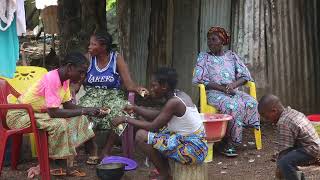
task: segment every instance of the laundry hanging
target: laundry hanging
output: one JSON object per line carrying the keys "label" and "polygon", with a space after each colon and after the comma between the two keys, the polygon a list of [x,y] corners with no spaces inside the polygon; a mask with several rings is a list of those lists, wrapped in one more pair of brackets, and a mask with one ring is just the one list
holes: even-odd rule
{"label": "laundry hanging", "polygon": [[[2,31],[0,29],[0,76],[3,76],[9,78],[13,78],[14,73],[16,68],[16,63],[19,58],[19,42],[17,34],[16,25],[16,19],[14,18],[11,25],[6,29],[8,30]],[[1,22],[2,25],[7,25],[3,22]]]}
{"label": "laundry hanging", "polygon": [[16,0],[0,0],[0,22],[4,22],[4,24],[1,23],[0,26],[0,30],[3,31],[7,30],[10,27],[12,22],[13,22],[14,17],[14,13],[15,13],[17,8],[16,4]]}
{"label": "laundry hanging", "polygon": [[0,0],[0,76],[11,78],[13,77],[16,67],[16,63],[19,58],[19,42],[17,34],[16,14],[17,6],[17,1],[15,0]]}
{"label": "laundry hanging", "polygon": [[46,7],[54,5],[58,5],[57,0],[35,0],[36,8],[39,9],[44,9]]}
{"label": "laundry hanging", "polygon": [[20,36],[24,35],[26,32],[26,23],[25,12],[24,1],[26,0],[16,0],[17,4],[16,2],[17,7],[16,12],[16,19],[17,31],[17,35]]}

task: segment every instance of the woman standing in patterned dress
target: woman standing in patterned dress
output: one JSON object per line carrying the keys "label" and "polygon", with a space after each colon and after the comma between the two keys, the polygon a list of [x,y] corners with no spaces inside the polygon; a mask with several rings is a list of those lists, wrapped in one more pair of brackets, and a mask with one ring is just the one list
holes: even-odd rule
{"label": "woman standing in patterned dress", "polygon": [[223,46],[230,44],[230,36],[222,27],[211,27],[207,34],[207,43],[210,50],[209,52],[201,52],[198,57],[193,80],[193,84],[203,84],[206,86],[208,102],[211,105],[215,107],[222,113],[232,115],[233,119],[228,124],[226,139],[227,143],[222,153],[228,156],[236,156],[235,145],[241,143],[242,139],[242,131],[243,127],[253,127],[257,128],[260,127],[260,117],[257,108],[257,101],[249,95],[243,92],[238,90],[238,87],[242,86],[248,81],[253,81],[249,71],[237,54],[229,50],[224,52]]}

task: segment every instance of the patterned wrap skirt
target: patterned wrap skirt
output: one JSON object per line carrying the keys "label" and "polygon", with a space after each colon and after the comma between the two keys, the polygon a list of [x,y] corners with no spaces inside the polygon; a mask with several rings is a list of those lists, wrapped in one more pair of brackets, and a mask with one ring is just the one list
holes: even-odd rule
{"label": "patterned wrap skirt", "polygon": [[86,87],[85,90],[86,91],[85,95],[80,98],[79,101],[79,105],[85,107],[101,107],[110,108],[111,110],[110,114],[109,114],[103,118],[94,117],[90,117],[90,118],[94,123],[93,129],[98,130],[113,130],[116,134],[121,135],[125,128],[127,124],[120,124],[119,126],[115,127],[112,125],[111,120],[116,117],[122,116],[126,116],[131,117],[127,113],[123,111],[124,107],[130,103],[126,100],[124,91],[115,89],[103,89],[88,87]]}
{"label": "patterned wrap skirt", "polygon": [[151,144],[156,149],[164,156],[172,159],[183,164],[198,164],[202,163],[207,155],[208,148],[207,143],[204,137],[205,135],[204,130],[198,130],[194,133],[187,136],[184,136],[176,133],[170,132],[166,129],[165,129],[157,133],[152,132],[148,132],[148,144]]}
{"label": "patterned wrap skirt", "polygon": [[[80,116],[69,118],[51,118],[48,113],[35,113],[36,124],[39,129],[44,130],[48,132],[48,139],[49,157],[52,159],[66,159],[77,154],[76,152],[76,148],[94,136],[93,130],[89,128],[89,124],[88,120],[86,116]],[[10,110],[7,114],[7,123],[8,127],[12,129],[17,128],[25,128],[31,125],[30,119],[28,113],[24,110]]]}

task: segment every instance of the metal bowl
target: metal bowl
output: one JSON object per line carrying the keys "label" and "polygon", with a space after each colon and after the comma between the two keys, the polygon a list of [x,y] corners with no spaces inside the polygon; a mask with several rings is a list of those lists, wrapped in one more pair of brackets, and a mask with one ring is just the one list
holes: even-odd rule
{"label": "metal bowl", "polygon": [[106,164],[101,164],[97,165],[96,169],[96,173],[98,177],[102,180],[120,180],[124,174],[125,166],[125,164],[121,163],[110,163]]}

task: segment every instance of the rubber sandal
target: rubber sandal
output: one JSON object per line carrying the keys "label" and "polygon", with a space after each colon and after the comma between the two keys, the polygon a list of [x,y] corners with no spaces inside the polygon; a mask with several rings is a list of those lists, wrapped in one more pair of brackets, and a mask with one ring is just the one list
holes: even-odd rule
{"label": "rubber sandal", "polygon": [[56,169],[52,169],[50,170],[50,174],[54,176],[63,176],[67,175],[65,171],[64,172],[62,168],[58,168]]}
{"label": "rubber sandal", "polygon": [[235,157],[239,155],[237,154],[235,149],[233,148],[226,148],[228,149],[224,149],[221,153],[228,157]]}
{"label": "rubber sandal", "polygon": [[159,176],[160,174],[157,169],[154,169],[150,171],[149,176],[151,178],[155,178]]}
{"label": "rubber sandal", "polygon": [[85,177],[86,175],[86,173],[84,172],[78,171],[80,170],[73,170],[67,174],[69,175],[67,176],[78,177]]}
{"label": "rubber sandal", "polygon": [[92,165],[98,165],[100,162],[100,158],[97,156],[89,156],[87,161],[86,162],[87,164]]}
{"label": "rubber sandal", "polygon": [[158,177],[154,177],[149,180],[162,180],[160,179],[172,180],[172,176],[163,177],[159,176]]}

